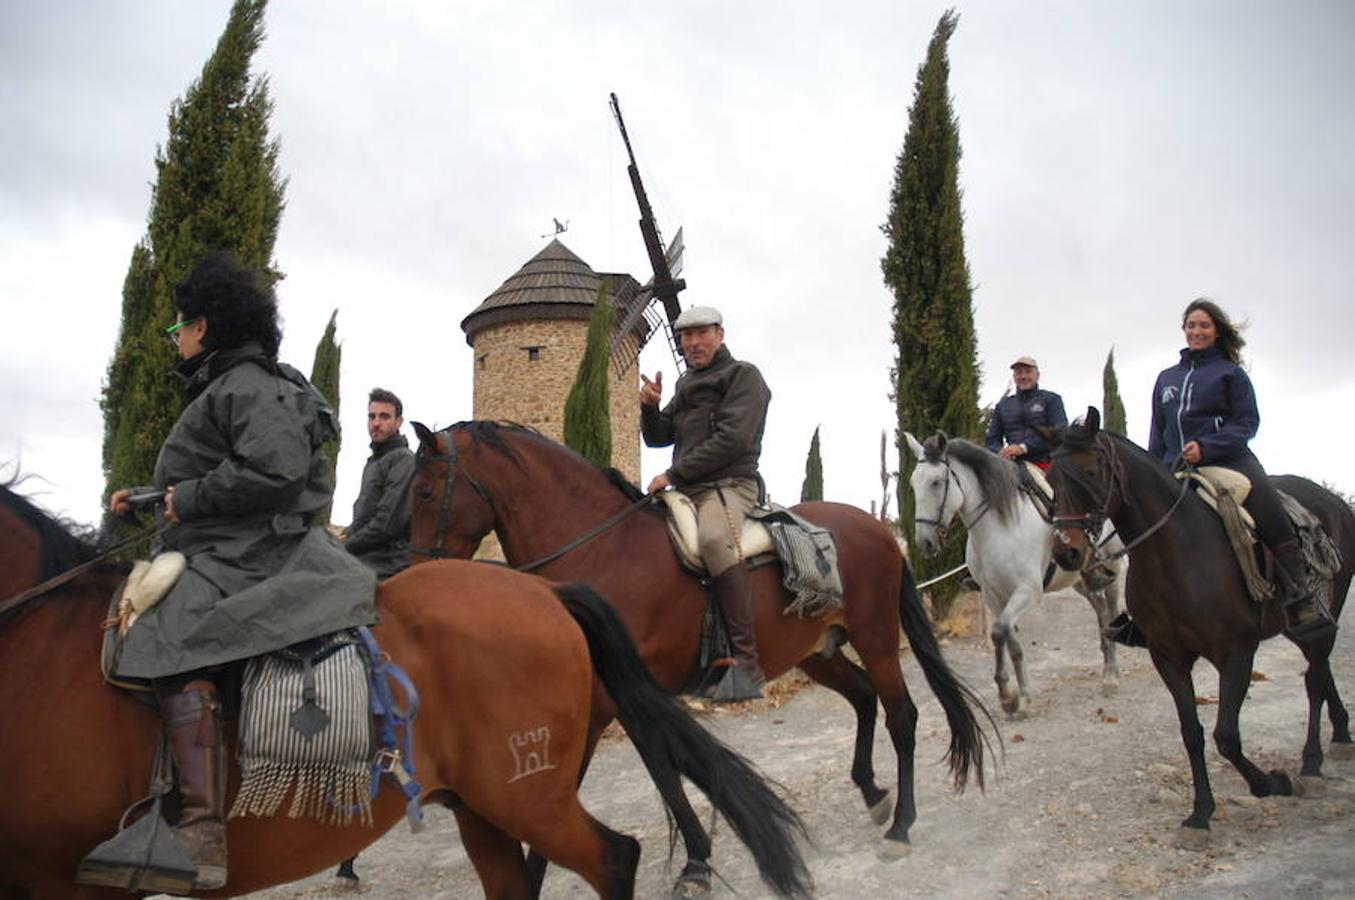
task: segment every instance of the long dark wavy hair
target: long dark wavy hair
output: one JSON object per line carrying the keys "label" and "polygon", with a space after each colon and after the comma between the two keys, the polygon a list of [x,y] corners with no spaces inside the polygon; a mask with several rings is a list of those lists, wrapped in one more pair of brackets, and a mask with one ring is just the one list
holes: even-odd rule
{"label": "long dark wavy hair", "polygon": [[1241,326],[1235,325],[1226,314],[1214,301],[1202,297],[1194,300],[1188,305],[1182,315],[1182,328],[1184,329],[1186,320],[1193,311],[1200,310],[1205,311],[1213,320],[1216,330],[1216,346],[1228,360],[1236,364],[1241,364],[1241,350],[1247,343],[1240,333]]}
{"label": "long dark wavy hair", "polygon": [[182,320],[205,317],[209,325],[202,344],[209,350],[235,348],[251,340],[257,341],[269,357],[276,359],[282,337],[275,294],[266,273],[243,264],[230,251],[212,251],[206,255],[174,289],[174,300]]}

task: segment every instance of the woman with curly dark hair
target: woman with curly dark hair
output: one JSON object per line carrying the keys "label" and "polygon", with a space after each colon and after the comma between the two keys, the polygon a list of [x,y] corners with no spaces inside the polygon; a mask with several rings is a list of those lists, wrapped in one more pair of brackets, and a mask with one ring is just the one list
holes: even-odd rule
{"label": "woman with curly dark hair", "polygon": [[1308,641],[1331,634],[1336,628],[1305,583],[1303,562],[1295,531],[1276,491],[1248,444],[1258,430],[1259,416],[1253,385],[1241,363],[1240,351],[1246,344],[1237,327],[1215,302],[1201,297],[1188,304],[1181,320],[1187,346],[1181,351],[1179,362],[1161,372],[1154,387],[1149,452],[1170,465],[1181,459],[1192,465],[1220,466],[1241,472],[1252,482],[1245,506],[1255,520],[1259,537],[1274,554],[1287,626],[1286,633],[1295,640]]}
{"label": "woman with curly dark hair", "polygon": [[[226,881],[224,806],[225,770],[217,682],[224,667],[307,639],[374,622],[375,576],[312,520],[330,502],[333,488],[320,446],[331,436],[328,407],[298,372],[276,360],[281,337],[275,293],[263,272],[244,266],[229,253],[215,252],[204,258],[174,290],[179,320],[166,330],[178,349],[188,402],[161,448],[154,474],[155,486],[165,492],[162,519],[173,525],[162,535],[163,550],[183,552],[188,566],[165,598],[138,616],[122,638],[113,675],[151,680],[158,697],[183,796],[182,812],[174,831],[198,866],[194,889],[219,889]],[[110,509],[121,516],[130,513],[127,489],[111,496]],[[158,889],[143,880],[142,889]]]}

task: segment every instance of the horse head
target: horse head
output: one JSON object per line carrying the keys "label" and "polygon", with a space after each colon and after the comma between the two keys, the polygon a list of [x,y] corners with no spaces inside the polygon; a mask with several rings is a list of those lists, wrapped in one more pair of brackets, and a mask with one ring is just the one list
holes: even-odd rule
{"label": "horse head", "polygon": [[410,548],[413,562],[447,558],[471,559],[483,538],[495,527],[495,515],[490,496],[475,478],[465,469],[458,446],[455,425],[435,433],[418,421],[412,424],[419,440],[414,477],[411,484]]}
{"label": "horse head", "polygon": [[964,504],[964,493],[951,467],[946,452],[948,441],[947,435],[938,429],[923,445],[910,433],[904,432],[905,439],[916,460],[910,482],[915,504],[915,540],[922,552],[929,556],[939,553],[950,524]]}
{"label": "horse head", "polygon": [[1099,410],[1090,406],[1085,416],[1069,426],[1053,429],[1037,429],[1054,450],[1048,479],[1053,490],[1055,506],[1053,556],[1058,565],[1067,570],[1080,570],[1086,556],[1093,553],[1095,542],[1106,520],[1113,517],[1123,501],[1123,470],[1110,435],[1101,431]]}

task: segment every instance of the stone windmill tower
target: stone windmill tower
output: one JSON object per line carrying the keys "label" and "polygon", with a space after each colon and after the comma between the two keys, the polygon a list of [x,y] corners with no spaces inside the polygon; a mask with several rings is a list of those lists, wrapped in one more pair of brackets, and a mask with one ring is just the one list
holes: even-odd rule
{"label": "stone windmill tower", "polygon": [[529,260],[462,321],[461,326],[473,351],[473,414],[476,419],[507,420],[530,426],[557,441],[563,441],[564,407],[586,345],[588,324],[600,284],[606,282],[611,302],[619,304],[616,319],[627,331],[614,336],[610,386],[613,465],[634,483],[640,475],[638,353],[652,330],[645,318],[633,319],[626,315],[641,286],[628,274],[597,273],[556,238]]}

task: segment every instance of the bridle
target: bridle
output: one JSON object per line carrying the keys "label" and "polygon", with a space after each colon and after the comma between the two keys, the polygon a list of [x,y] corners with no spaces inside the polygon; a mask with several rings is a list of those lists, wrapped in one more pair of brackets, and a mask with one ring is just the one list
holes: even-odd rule
{"label": "bridle", "polygon": [[[1069,452],[1066,446],[1058,448],[1053,454],[1055,464],[1063,476],[1083,489],[1094,502],[1097,494],[1105,494],[1098,510],[1079,515],[1055,514],[1052,518],[1052,524],[1060,539],[1067,543],[1066,531],[1070,529],[1080,530],[1091,547],[1094,562],[1110,563],[1124,557],[1163,527],[1175,512],[1189,491],[1190,479],[1183,479],[1181,492],[1163,516],[1132,541],[1127,542],[1119,551],[1106,555],[1100,554],[1100,548],[1116,534],[1115,528],[1101,541],[1096,540],[1106,521],[1112,519],[1124,502],[1126,477],[1124,466],[1112,441],[1102,432],[1095,437],[1098,453],[1105,463],[1104,468],[1107,473],[1105,484],[1093,483],[1080,469],[1068,462]],[[1172,469],[1186,465],[1179,456]]]}
{"label": "bridle", "polygon": [[454,483],[458,470],[493,512],[494,504],[490,494],[459,462],[454,436],[446,430],[434,436],[436,449],[441,450],[441,444],[436,441],[439,436],[445,435],[447,439],[447,451],[437,453],[425,453],[426,445],[421,446],[416,458],[416,472],[428,463],[440,461],[446,463],[442,500],[437,519],[435,537],[432,547],[410,547],[411,552],[440,560],[453,557],[442,548],[449,526]]}
{"label": "bridle", "polygon": [[[916,516],[915,523],[932,526],[937,530],[938,539],[942,542],[946,542],[953,519],[958,518],[960,522],[968,531],[992,508],[990,501],[985,497],[978,513],[970,521],[965,521],[963,514],[963,501],[957,508],[955,514],[946,521]],[[945,484],[938,510],[939,517],[944,515],[952,481],[958,486],[958,479],[953,470],[948,455],[943,454],[940,461],[946,472]]]}
{"label": "bridle", "polygon": [[[423,445],[416,457],[416,472],[428,462],[442,461],[446,463],[442,501],[438,514],[434,545],[430,547],[410,547],[411,552],[437,559],[447,559],[453,556],[442,548],[450,523],[452,491],[457,470],[494,512],[495,504],[489,491],[460,463],[453,436],[449,429],[435,435],[435,439],[444,434],[447,438],[448,448],[446,452],[425,454]],[[514,567],[516,571],[530,572],[562,556],[617,524],[641,508],[654,502],[655,495],[647,493],[644,497],[545,556],[524,565]]]}

